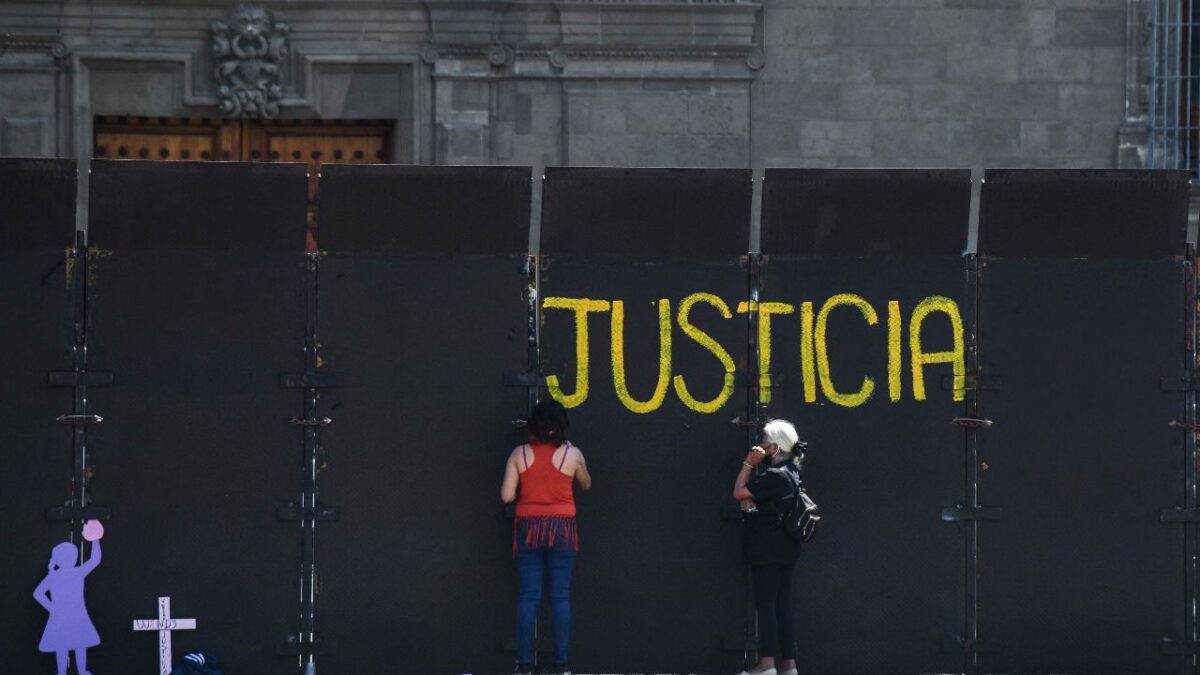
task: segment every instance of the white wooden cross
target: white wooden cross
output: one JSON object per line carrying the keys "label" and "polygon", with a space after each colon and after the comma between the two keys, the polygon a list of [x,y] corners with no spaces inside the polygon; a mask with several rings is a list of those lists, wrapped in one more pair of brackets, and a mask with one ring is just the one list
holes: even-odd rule
{"label": "white wooden cross", "polygon": [[192,630],[196,628],[196,619],[180,619],[172,618],[170,614],[170,597],[158,597],[158,620],[153,619],[133,620],[133,631],[158,631],[160,675],[170,675],[172,668],[172,654],[170,633],[174,630]]}

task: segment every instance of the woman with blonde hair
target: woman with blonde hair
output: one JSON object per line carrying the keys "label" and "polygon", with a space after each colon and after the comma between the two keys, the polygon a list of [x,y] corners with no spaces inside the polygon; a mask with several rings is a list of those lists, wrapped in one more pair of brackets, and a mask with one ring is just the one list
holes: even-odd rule
{"label": "woman with blonde hair", "polygon": [[[800,550],[800,541],[787,534],[782,521],[791,509],[799,483],[799,466],[803,455],[797,451],[803,448],[794,425],[784,420],[773,420],[764,426],[759,444],[750,449],[735,482],[732,497],[740,502],[743,515],[743,550],[751,571],[758,620],[759,644],[759,661],[757,666],[739,675],[797,675],[796,658],[796,630],[791,598],[792,577]],[[755,468],[765,462],[768,468],[761,470]]]}

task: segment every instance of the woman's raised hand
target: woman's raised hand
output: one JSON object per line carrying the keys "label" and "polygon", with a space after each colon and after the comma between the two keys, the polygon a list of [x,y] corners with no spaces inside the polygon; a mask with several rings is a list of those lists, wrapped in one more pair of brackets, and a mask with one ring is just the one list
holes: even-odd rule
{"label": "woman's raised hand", "polygon": [[746,459],[743,461],[751,466],[754,466],[762,462],[766,457],[766,453],[764,449],[758,446],[754,446],[747,455]]}

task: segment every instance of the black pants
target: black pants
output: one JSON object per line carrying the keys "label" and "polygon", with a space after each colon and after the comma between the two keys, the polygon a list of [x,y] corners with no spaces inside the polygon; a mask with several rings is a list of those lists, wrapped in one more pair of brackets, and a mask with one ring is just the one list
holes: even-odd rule
{"label": "black pants", "polygon": [[773,657],[784,660],[794,659],[797,651],[795,622],[791,599],[792,579],[795,563],[783,565],[752,565],[752,578],[758,619],[759,657]]}

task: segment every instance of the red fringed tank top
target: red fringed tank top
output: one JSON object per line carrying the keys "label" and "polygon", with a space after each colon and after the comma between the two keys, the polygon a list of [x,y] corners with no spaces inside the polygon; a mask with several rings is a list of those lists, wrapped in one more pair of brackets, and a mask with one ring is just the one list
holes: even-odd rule
{"label": "red fringed tank top", "polygon": [[568,444],[557,464],[552,458],[558,446],[550,443],[532,443],[522,449],[521,463],[527,468],[520,474],[519,495],[514,526],[514,553],[520,541],[526,548],[560,548],[578,551],[578,538],[575,520],[576,510],[573,495],[573,475],[564,474],[561,469],[573,448]]}

